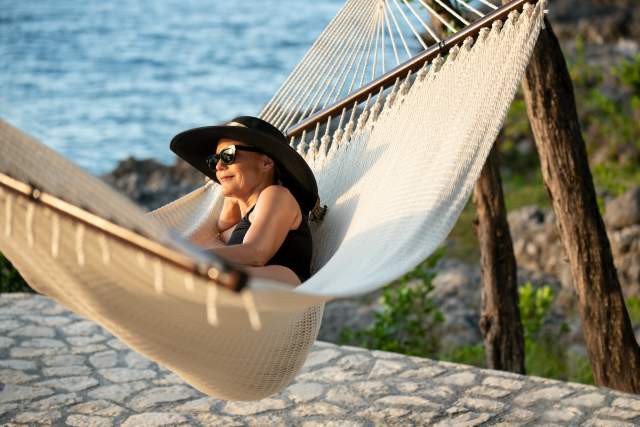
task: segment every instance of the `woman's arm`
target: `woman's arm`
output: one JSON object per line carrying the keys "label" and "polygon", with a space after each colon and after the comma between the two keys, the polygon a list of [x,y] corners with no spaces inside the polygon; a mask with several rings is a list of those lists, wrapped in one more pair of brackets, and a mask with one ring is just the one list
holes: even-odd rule
{"label": "woman's arm", "polygon": [[213,252],[235,264],[250,266],[263,266],[273,257],[284,241],[288,233],[301,219],[301,215],[299,205],[289,190],[282,186],[272,185],[262,191],[255,206],[251,227],[247,230],[242,244],[213,248]]}
{"label": "woman's arm", "polygon": [[226,198],[225,197],[220,215],[213,230],[209,229],[203,230],[199,230],[197,234],[189,236],[189,240],[193,243],[202,248],[208,250],[218,247],[224,246],[229,236],[232,231],[232,227],[240,221],[241,217],[240,209],[236,199]]}
{"label": "woman's arm", "polygon": [[236,199],[228,197],[225,197],[223,207],[220,215],[218,219],[217,226],[218,232],[221,233],[227,230],[236,224],[241,220],[241,211]]}

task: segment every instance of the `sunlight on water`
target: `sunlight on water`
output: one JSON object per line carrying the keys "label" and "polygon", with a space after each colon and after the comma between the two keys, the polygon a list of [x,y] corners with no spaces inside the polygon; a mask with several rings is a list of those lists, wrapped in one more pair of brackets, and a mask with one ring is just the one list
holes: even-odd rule
{"label": "sunlight on water", "polygon": [[217,123],[241,114],[257,115],[318,35],[343,4],[341,0],[302,1],[282,0],[216,1],[212,0],[64,1],[47,2],[0,0],[0,116],[96,174],[110,171],[118,160],[131,156],[142,158],[152,157],[168,163],[175,160],[167,145],[173,135],[187,128]]}

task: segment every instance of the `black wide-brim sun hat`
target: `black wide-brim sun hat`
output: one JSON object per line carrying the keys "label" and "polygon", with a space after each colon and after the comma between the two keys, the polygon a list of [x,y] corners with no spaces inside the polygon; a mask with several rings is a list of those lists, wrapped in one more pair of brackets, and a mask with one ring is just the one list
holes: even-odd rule
{"label": "black wide-brim sun hat", "polygon": [[207,166],[206,160],[210,155],[215,154],[217,146],[219,140],[225,138],[236,140],[257,148],[272,159],[278,167],[279,177],[283,185],[289,189],[300,205],[303,212],[307,213],[313,209],[319,201],[317,183],[312,171],[304,159],[288,143],[286,138],[282,132],[272,125],[261,119],[249,116],[239,116],[221,125],[200,127],[181,132],[171,140],[170,149],[198,170],[215,181],[219,182],[214,171]]}

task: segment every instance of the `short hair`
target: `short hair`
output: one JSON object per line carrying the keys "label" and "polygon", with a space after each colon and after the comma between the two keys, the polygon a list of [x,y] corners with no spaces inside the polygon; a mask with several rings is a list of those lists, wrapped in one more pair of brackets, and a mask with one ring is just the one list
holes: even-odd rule
{"label": "short hair", "polygon": [[273,166],[274,164],[273,173],[273,183],[280,185],[282,185],[281,176],[281,174],[278,165],[277,165],[274,160]]}

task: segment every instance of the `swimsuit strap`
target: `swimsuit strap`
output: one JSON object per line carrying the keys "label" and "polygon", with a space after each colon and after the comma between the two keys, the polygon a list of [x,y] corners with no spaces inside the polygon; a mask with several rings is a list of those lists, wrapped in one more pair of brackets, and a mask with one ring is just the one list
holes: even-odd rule
{"label": "swimsuit strap", "polygon": [[254,209],[256,205],[254,204],[247,212],[244,217],[248,219],[249,216]]}

